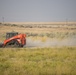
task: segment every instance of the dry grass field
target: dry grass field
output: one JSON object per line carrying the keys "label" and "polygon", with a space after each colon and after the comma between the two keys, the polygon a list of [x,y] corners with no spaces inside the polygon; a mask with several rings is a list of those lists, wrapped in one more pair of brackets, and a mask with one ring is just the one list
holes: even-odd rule
{"label": "dry grass field", "polygon": [[52,48],[6,48],[2,49],[1,47],[0,51],[0,75],[76,75],[76,47],[63,47],[59,48],[56,47]]}
{"label": "dry grass field", "polygon": [[[0,75],[76,75],[76,22],[62,22],[42,23],[44,22],[38,23],[37,22],[31,23],[33,22],[27,23],[21,23],[15,22],[17,23],[0,23],[0,41],[3,42],[5,40],[6,32],[10,32],[15,31],[21,33],[23,33],[27,35],[26,40],[27,45],[23,48],[0,48]],[[30,48],[29,46],[30,43]]]}
{"label": "dry grass field", "polygon": [[6,32],[10,32],[15,31],[21,33],[27,34],[27,37],[31,36],[34,37],[41,37],[41,38],[45,36],[49,37],[50,38],[62,38],[69,37],[70,35],[70,37],[74,35],[75,37],[76,33],[76,22],[67,22],[69,23],[63,22],[59,22],[61,23],[57,22],[53,23],[54,22],[50,23],[46,23],[48,22],[44,23],[43,22],[41,23],[34,23],[36,22],[32,23],[31,22],[27,23],[29,22],[25,23],[19,23],[15,22],[17,23],[3,23],[5,24],[0,23],[0,38],[3,38],[1,39],[0,40],[1,41],[2,40],[6,33]]}

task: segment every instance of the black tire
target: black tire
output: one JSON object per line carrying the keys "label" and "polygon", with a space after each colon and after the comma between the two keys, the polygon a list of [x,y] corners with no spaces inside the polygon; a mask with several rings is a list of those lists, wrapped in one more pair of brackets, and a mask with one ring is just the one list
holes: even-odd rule
{"label": "black tire", "polygon": [[4,47],[3,46],[3,43],[0,43],[0,48]]}
{"label": "black tire", "polygon": [[20,46],[19,42],[15,39],[13,40],[12,40],[5,45],[4,47],[8,48],[12,47],[10,48],[14,48],[17,47],[15,48],[19,47],[20,47]]}

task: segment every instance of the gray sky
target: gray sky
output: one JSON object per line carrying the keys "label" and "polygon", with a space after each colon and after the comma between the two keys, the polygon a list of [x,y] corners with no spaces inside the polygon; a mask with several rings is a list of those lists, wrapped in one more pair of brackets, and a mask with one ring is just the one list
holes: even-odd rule
{"label": "gray sky", "polygon": [[0,22],[4,21],[3,20],[2,19],[3,16],[4,18],[5,23],[6,22],[47,22],[62,21],[66,21],[66,19],[69,21],[76,21],[76,0],[0,0]]}

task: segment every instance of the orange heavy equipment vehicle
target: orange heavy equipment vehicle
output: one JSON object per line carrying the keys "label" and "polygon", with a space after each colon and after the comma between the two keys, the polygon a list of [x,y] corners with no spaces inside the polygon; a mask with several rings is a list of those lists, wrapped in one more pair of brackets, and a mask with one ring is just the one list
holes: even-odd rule
{"label": "orange heavy equipment vehicle", "polygon": [[6,40],[2,43],[0,43],[0,47],[23,47],[26,43],[26,35],[24,34],[18,34],[18,32],[8,32],[10,33],[6,33]]}

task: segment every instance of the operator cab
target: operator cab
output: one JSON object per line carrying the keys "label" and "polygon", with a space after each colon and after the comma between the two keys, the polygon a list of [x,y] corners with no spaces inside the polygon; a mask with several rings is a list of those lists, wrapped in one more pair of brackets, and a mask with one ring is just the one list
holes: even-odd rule
{"label": "operator cab", "polygon": [[14,36],[18,35],[18,32],[9,32],[7,33],[6,34],[6,39],[8,39]]}

